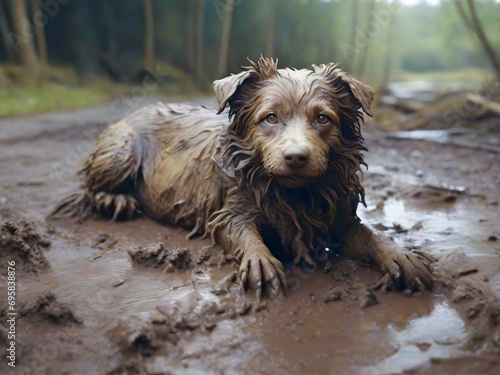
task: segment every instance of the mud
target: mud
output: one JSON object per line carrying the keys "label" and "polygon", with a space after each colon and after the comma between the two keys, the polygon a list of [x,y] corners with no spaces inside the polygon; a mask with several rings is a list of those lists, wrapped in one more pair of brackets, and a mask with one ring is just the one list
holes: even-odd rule
{"label": "mud", "polygon": [[36,227],[34,223],[22,220],[18,222],[8,221],[3,224],[0,229],[0,267],[5,270],[8,266],[9,262],[15,261],[18,271],[24,274],[36,274],[43,269],[51,268],[45,256],[43,248],[47,248],[51,245],[51,241],[43,235],[36,232]]}
{"label": "mud", "polygon": [[158,244],[144,248],[141,247],[128,251],[134,263],[140,266],[152,266],[156,268],[163,266],[164,272],[173,272],[174,270],[183,271],[193,267],[193,262],[192,255],[188,249],[184,248],[169,249],[164,246],[162,242]]}
{"label": "mud", "polygon": [[47,115],[1,122],[0,153],[0,205],[1,317],[0,351],[5,354],[7,325],[5,317],[7,261],[16,260],[17,277],[16,370],[9,369],[2,355],[0,373],[25,374],[356,374],[497,374],[500,370],[500,217],[499,213],[500,159],[494,151],[423,139],[396,138],[365,127],[368,148],[367,161],[370,167],[364,176],[368,206],[358,211],[362,219],[393,237],[399,245],[434,258],[435,289],[418,297],[406,297],[403,293],[370,288],[382,275],[370,266],[339,256],[329,238],[319,239],[315,254],[321,265],[313,268],[285,267],[290,290],[286,300],[257,303],[252,295],[241,296],[235,261],[207,239],[185,240],[186,231],[141,217],[133,221],[114,223],[99,218],[80,224],[67,221],[45,222],[45,217],[60,198],[80,185],[74,169],[90,151],[104,122],[116,119],[116,114],[102,108],[67,114]]}

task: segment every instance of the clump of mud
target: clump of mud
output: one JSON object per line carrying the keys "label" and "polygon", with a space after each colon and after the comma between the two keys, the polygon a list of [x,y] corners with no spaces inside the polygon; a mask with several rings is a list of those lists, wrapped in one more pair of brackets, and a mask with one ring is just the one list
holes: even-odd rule
{"label": "clump of mud", "polygon": [[50,292],[45,292],[35,300],[27,302],[20,307],[20,315],[23,317],[29,317],[37,319],[48,319],[55,323],[61,325],[80,324],[82,320],[78,318],[68,306],[58,301],[55,295]]}
{"label": "clump of mud", "polygon": [[51,241],[43,235],[37,233],[36,228],[34,223],[23,220],[17,222],[7,221],[0,227],[0,265],[2,269],[6,269],[9,262],[15,261],[15,267],[18,272],[27,273],[38,273],[40,270],[49,268],[50,265],[44,254],[43,248],[47,248],[51,245]]}
{"label": "clump of mud", "polygon": [[160,353],[168,352],[178,345],[183,338],[188,337],[195,331],[202,335],[209,335],[220,322],[227,319],[233,319],[250,314],[255,314],[267,308],[267,304],[247,301],[233,297],[222,300],[205,300],[199,292],[194,291],[181,300],[172,300],[162,302],[156,306],[156,311],[145,322],[140,319],[122,318],[114,328],[108,331],[108,336],[111,341],[117,344],[120,349],[122,360],[117,363],[117,368],[111,369],[110,374],[135,373],[146,373],[144,358],[148,358]]}
{"label": "clump of mud", "polygon": [[141,247],[128,251],[135,264],[145,267],[152,267],[157,268],[161,266],[165,266],[165,272],[173,272],[174,270],[183,271],[194,266],[193,256],[189,250],[185,248],[168,249],[161,242],[156,245],[143,248]]}

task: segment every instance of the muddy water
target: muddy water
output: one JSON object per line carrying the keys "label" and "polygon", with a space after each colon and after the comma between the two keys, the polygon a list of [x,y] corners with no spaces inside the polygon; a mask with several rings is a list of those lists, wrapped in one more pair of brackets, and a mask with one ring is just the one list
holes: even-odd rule
{"label": "muddy water", "polygon": [[[436,288],[417,297],[406,297],[400,292],[373,292],[368,288],[382,276],[369,266],[335,255],[323,266],[312,270],[296,268],[286,270],[291,291],[286,300],[256,303],[252,295],[240,296],[236,280],[232,276],[238,266],[207,240],[184,240],[186,232],[145,218],[110,225],[106,220],[92,220],[80,225],[69,222],[46,223],[44,218],[50,208],[62,195],[79,185],[71,170],[84,156],[86,135],[68,125],[46,135],[27,139],[18,134],[15,143],[2,141],[0,212],[2,223],[8,220],[18,223],[22,218],[35,222],[38,231],[51,239],[53,245],[43,250],[51,269],[20,275],[18,279],[18,305],[21,315],[17,326],[17,373],[36,374],[102,374],[106,373],[191,374],[398,374],[495,374],[500,372],[500,258],[500,221],[498,205],[499,165],[497,155],[455,147],[424,145],[415,140],[390,139],[380,134],[368,134],[370,170],[364,175],[369,207],[358,210],[361,219],[390,235],[402,246],[424,252],[435,258]],[[102,110],[84,112],[80,126],[90,131],[98,127],[97,122],[102,116]],[[26,119],[23,129],[50,127],[50,117]],[[5,326],[3,317],[0,351],[5,352]],[[177,263],[172,253],[187,254],[189,258]],[[2,357],[0,372],[7,368]]]}

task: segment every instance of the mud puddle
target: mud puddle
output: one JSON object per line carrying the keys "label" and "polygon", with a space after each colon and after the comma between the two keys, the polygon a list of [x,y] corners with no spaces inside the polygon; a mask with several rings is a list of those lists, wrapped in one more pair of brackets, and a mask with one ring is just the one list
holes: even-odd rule
{"label": "mud puddle", "polygon": [[[15,259],[24,270],[17,278],[16,370],[9,369],[2,357],[0,372],[22,374],[399,374],[494,374],[500,372],[500,237],[498,156],[482,151],[424,144],[417,140],[398,140],[368,133],[369,169],[364,178],[369,207],[358,210],[362,220],[391,235],[398,244],[435,257],[436,289],[419,297],[406,297],[400,292],[371,291],[370,286],[380,278],[380,273],[366,265],[333,255],[326,264],[315,269],[292,268],[286,271],[290,289],[287,300],[255,302],[253,295],[240,296],[235,262],[207,240],[185,240],[186,231],[154,222],[145,218],[113,224],[103,220],[92,220],[80,225],[69,222],[44,222],[45,215],[61,196],[79,185],[72,169],[86,154],[93,141],[87,135],[97,133],[103,110],[85,112],[85,132],[63,128],[40,137],[17,137],[15,142],[2,142],[0,166],[0,223],[13,222],[15,241],[0,243],[1,289],[6,291],[5,264],[21,246],[29,257]],[[4,295],[2,291],[0,351],[6,353],[7,331]],[[25,119],[24,127],[39,132],[50,125],[50,117]],[[28,259],[44,259],[48,266],[34,269]],[[331,248],[327,237],[320,243]]]}

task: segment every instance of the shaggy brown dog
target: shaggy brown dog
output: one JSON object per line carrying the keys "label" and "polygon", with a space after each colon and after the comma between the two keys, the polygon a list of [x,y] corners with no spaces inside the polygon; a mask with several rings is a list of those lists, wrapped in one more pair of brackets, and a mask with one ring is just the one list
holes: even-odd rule
{"label": "shaggy brown dog", "polygon": [[[302,260],[312,265],[311,252],[316,238],[324,238],[327,234],[342,244],[341,251],[356,258],[372,261],[386,274],[378,285],[386,287],[393,283],[409,290],[421,290],[432,285],[427,259],[399,248],[391,240],[361,224],[356,214],[358,202],[364,202],[364,190],[360,183],[360,165],[364,164],[362,151],[366,150],[360,130],[364,112],[371,116],[372,89],[331,64],[315,66],[313,70],[277,69],[277,61],[261,58],[238,74],[214,82],[219,108],[218,113],[204,107],[180,104],[159,104],[145,107],[109,127],[100,135],[95,149],[81,171],[85,177],[83,190],[70,195],[55,210],[62,213],[86,216],[95,211],[114,217],[131,216],[139,210],[156,219],[192,229],[190,235],[202,233],[210,234],[215,242],[240,260],[240,275],[242,288],[256,289],[258,299],[264,291],[272,297],[281,296],[287,286],[282,264],[273,254],[278,246],[293,256],[295,265]],[[230,112],[223,112],[227,105]]]}

